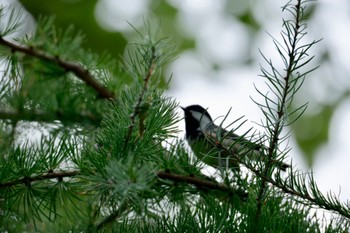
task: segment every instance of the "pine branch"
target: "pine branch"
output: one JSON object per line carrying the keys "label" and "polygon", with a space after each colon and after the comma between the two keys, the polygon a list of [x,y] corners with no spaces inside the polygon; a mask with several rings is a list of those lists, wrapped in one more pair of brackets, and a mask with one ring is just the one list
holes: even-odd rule
{"label": "pine branch", "polygon": [[[197,177],[181,175],[164,171],[156,171],[156,176],[161,179],[170,180],[176,183],[185,183],[190,184],[195,186],[199,189],[216,190],[227,193],[232,195],[236,195],[242,200],[246,200],[248,195],[246,192],[233,189],[224,184],[206,180]],[[95,228],[99,230],[108,224],[112,222],[117,220],[124,212],[128,210],[128,202],[124,201],[117,210],[113,212],[102,220],[102,221],[95,225]]]}
{"label": "pine branch", "polygon": [[42,51],[36,49],[32,47],[26,47],[15,44],[6,40],[0,35],[0,45],[7,47],[13,52],[20,52],[27,55],[46,61],[54,63],[58,65],[63,68],[67,72],[71,72],[75,74],[75,75],[89,86],[93,88],[99,95],[101,97],[107,99],[115,99],[115,94],[107,88],[100,83],[89,71],[89,70],[85,68],[81,65],[73,62],[63,60],[57,56],[53,56]]}
{"label": "pine branch", "polygon": [[97,230],[101,230],[103,227],[119,218],[121,214],[125,212],[128,208],[128,206],[127,201],[124,201],[116,211],[115,211],[111,214],[105,218],[99,223],[95,225],[95,227]]}
{"label": "pine branch", "polygon": [[56,178],[60,180],[66,177],[71,177],[76,176],[80,174],[80,171],[78,170],[72,170],[70,171],[61,171],[44,173],[39,175],[29,176],[31,177],[26,177],[16,180],[3,183],[0,183],[0,189],[5,188],[11,187],[15,185],[22,184],[28,184],[32,182],[50,179],[54,179]]}
{"label": "pine branch", "polygon": [[[298,181],[299,183],[294,182],[293,179],[295,176],[294,174],[290,182],[284,180],[279,176],[277,174],[277,181],[273,179],[247,163],[238,156],[233,154],[240,162],[242,164],[259,177],[265,181],[265,183],[269,183],[281,190],[285,193],[289,194],[293,197],[298,197],[306,201],[312,205],[315,205],[326,210],[335,212],[347,218],[350,218],[350,212],[348,206],[342,204],[333,197],[328,195],[328,199],[330,197],[333,203],[323,196],[316,186],[315,182],[313,181],[312,176],[309,186],[312,194],[309,193],[308,189],[305,184],[301,183],[305,181],[304,177]],[[297,191],[295,188],[295,186],[299,187]]]}
{"label": "pine branch", "polygon": [[[303,57],[307,55],[302,49],[304,46],[298,47],[298,43],[305,34],[301,22],[303,19],[303,5],[305,2],[298,0],[296,5],[292,6],[290,2],[283,8],[288,10],[293,15],[294,19],[291,21],[285,21],[283,22],[286,32],[282,31],[282,38],[285,44],[284,48],[277,40],[273,38],[273,41],[286,67],[286,73],[282,80],[279,80],[280,74],[273,66],[272,62],[263,56],[265,60],[272,69],[272,73],[270,73],[263,68],[261,69],[263,73],[263,77],[267,78],[276,90],[268,86],[278,98],[278,102],[271,100],[268,96],[261,93],[265,98],[266,106],[261,106],[259,107],[268,109],[263,111],[269,123],[274,121],[274,124],[268,124],[270,135],[270,140],[267,154],[266,165],[262,174],[263,177],[268,177],[273,167],[273,162],[280,140],[280,136],[282,129],[285,125],[287,107],[293,98],[292,97],[298,89],[294,90],[298,79],[305,77],[299,74],[293,81],[293,73],[297,68],[301,68],[297,64],[301,61]],[[267,188],[267,179],[262,179],[257,198],[257,205],[256,218],[260,219],[261,209],[264,202],[264,194]],[[276,112],[277,116],[274,116],[270,102],[277,106]],[[308,48],[316,42],[314,42],[306,46]],[[288,7],[292,8],[293,10],[288,9]],[[288,53],[285,56],[284,52]],[[303,63],[302,66],[306,64],[307,63]],[[307,61],[311,61],[312,58]]]}
{"label": "pine branch", "polygon": [[[164,171],[159,171],[155,173],[159,179],[168,180],[172,181],[176,183],[185,183],[190,184],[195,186],[199,189],[216,190],[227,193],[231,195],[236,195],[242,200],[246,200],[248,196],[246,192],[233,189],[224,184],[206,180],[204,180],[198,177],[189,176],[181,175]],[[113,212],[102,220],[102,221],[95,225],[95,228],[99,230],[108,224],[112,222],[117,220],[124,212],[128,210],[128,202],[124,201],[117,210]]]}
{"label": "pine branch", "polygon": [[[229,193],[231,194],[235,194],[239,195],[242,199],[246,199],[248,193],[244,192],[235,190],[228,186],[224,184],[206,180],[202,179],[198,177],[181,175],[174,173],[167,172],[163,171],[159,171],[155,173],[157,178],[170,180],[177,183],[186,183],[194,185],[198,188],[203,189],[203,188],[211,190],[216,190]],[[0,189],[13,186],[19,184],[27,184],[32,182],[56,178],[61,179],[65,177],[71,177],[76,176],[81,174],[81,170],[69,170],[65,171],[60,171],[50,172],[23,178],[3,183],[0,183]]]}
{"label": "pine branch", "polygon": [[156,60],[155,49],[153,46],[152,49],[151,57],[149,61],[147,69],[147,73],[143,79],[143,87],[141,91],[136,104],[134,108],[133,112],[130,117],[130,124],[128,128],[128,132],[125,138],[124,148],[126,147],[131,137],[133,129],[135,125],[136,117],[142,111],[141,106],[146,92],[148,88],[149,81],[154,72],[156,65]]}
{"label": "pine branch", "polygon": [[230,194],[238,195],[244,201],[247,197],[247,193],[243,191],[235,190],[228,186],[222,183],[218,183],[211,181],[205,180],[197,177],[191,176],[186,176],[168,172],[163,171],[159,171],[158,170],[157,175],[158,178],[170,180],[179,183],[187,183],[195,186],[200,189],[216,190],[229,193]]}
{"label": "pine branch", "polygon": [[0,119],[18,121],[22,120],[26,121],[47,122],[52,122],[58,120],[62,122],[77,123],[81,124],[83,122],[87,122],[93,125],[98,125],[101,121],[101,116],[96,115],[89,113],[67,113],[59,111],[54,112],[36,111],[29,111],[23,110],[19,111],[11,109],[2,109],[0,112]]}

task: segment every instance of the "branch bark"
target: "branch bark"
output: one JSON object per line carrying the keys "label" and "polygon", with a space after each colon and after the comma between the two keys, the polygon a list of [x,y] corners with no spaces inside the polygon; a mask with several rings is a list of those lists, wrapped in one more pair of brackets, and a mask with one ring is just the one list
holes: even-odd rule
{"label": "branch bark", "polygon": [[12,109],[2,109],[0,112],[0,119],[7,120],[12,120],[17,121],[22,120],[27,121],[48,122],[52,122],[59,119],[62,123],[66,122],[77,123],[81,124],[83,122],[87,122],[93,125],[98,125],[102,120],[101,116],[88,113],[66,113],[58,111],[56,112],[34,111],[30,111],[22,110],[20,111]]}
{"label": "branch bark", "polygon": [[212,190],[216,190],[238,195],[241,199],[246,199],[248,194],[247,193],[243,191],[235,190],[233,188],[226,185],[222,183],[217,183],[212,181],[204,180],[200,178],[191,176],[186,176],[168,172],[162,171],[158,171],[157,173],[157,177],[163,179],[165,179],[180,183],[186,183],[194,185],[198,188],[206,188]]}
{"label": "branch bark", "polygon": [[90,72],[81,65],[73,62],[63,60],[57,56],[53,56],[39,50],[37,50],[31,47],[27,47],[15,44],[11,42],[6,40],[2,37],[0,37],[0,44],[11,49],[12,52],[20,52],[25,54],[36,58],[54,63],[65,69],[66,72],[70,72],[74,73],[77,77],[83,81],[89,86],[93,88],[99,95],[99,97],[107,99],[115,99],[115,94],[107,88],[96,79],[93,76]]}
{"label": "branch bark", "polygon": [[[243,199],[247,198],[247,193],[242,191],[235,190],[232,188],[224,184],[206,180],[202,179],[202,178],[190,176],[180,175],[179,174],[162,171],[155,172],[156,177],[173,181],[179,183],[185,183],[194,185],[198,188],[205,188],[211,190],[216,190],[233,194],[238,195]],[[20,184],[25,184],[37,181],[49,179],[62,179],[65,177],[73,177],[81,174],[81,170],[70,170],[66,171],[59,171],[49,172],[41,174],[28,177],[24,177],[19,179],[3,183],[0,183],[0,189],[9,187]]]}
{"label": "branch bark", "polygon": [[53,179],[57,178],[58,179],[62,179],[65,177],[72,177],[80,174],[80,171],[78,170],[72,170],[70,171],[61,171],[44,173],[39,175],[36,175],[28,177],[24,177],[16,180],[3,183],[0,183],[0,189],[9,187],[20,184],[26,184],[37,181],[49,179]]}

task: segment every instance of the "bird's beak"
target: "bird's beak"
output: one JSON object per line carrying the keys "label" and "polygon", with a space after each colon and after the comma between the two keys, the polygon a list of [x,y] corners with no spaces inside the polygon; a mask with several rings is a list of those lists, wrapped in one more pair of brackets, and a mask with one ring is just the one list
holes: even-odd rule
{"label": "bird's beak", "polygon": [[184,112],[185,110],[185,108],[181,106],[180,107]]}

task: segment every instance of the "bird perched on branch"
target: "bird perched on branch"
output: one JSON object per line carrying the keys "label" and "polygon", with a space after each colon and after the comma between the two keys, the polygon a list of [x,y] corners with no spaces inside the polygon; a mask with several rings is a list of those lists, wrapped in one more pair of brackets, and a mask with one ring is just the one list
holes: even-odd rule
{"label": "bird perched on branch", "polygon": [[[223,168],[227,167],[239,169],[239,159],[245,160],[246,158],[250,159],[261,160],[262,153],[260,152],[265,148],[261,144],[248,140],[242,136],[236,135],[232,131],[228,131],[219,126],[215,125],[207,110],[199,105],[192,105],[187,107],[183,108],[185,118],[186,138],[192,150],[197,157],[206,164],[216,168]],[[272,160],[276,167],[284,171],[290,166],[280,161]]]}

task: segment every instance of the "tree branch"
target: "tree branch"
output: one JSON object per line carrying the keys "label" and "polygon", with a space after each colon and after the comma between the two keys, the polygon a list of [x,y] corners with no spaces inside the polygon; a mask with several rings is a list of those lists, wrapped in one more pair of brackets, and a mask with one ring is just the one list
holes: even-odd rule
{"label": "tree branch", "polygon": [[107,99],[115,99],[115,94],[104,86],[97,80],[93,76],[89,71],[79,64],[73,62],[61,60],[58,56],[54,56],[47,54],[43,51],[37,50],[31,47],[26,47],[15,44],[4,39],[0,35],[0,44],[11,49],[12,53],[17,51],[36,58],[54,63],[65,69],[66,72],[72,72],[89,86],[93,88],[98,93],[100,97]]}
{"label": "tree branch", "polygon": [[26,184],[37,181],[49,179],[56,179],[54,178],[62,179],[65,177],[72,177],[80,174],[80,171],[78,170],[73,170],[69,171],[61,171],[44,173],[39,175],[36,175],[28,177],[24,177],[20,179],[3,183],[0,183],[0,189],[9,187],[20,184]]}
{"label": "tree branch", "polygon": [[150,61],[149,62],[147,74],[145,76],[143,80],[144,80],[143,87],[141,92],[139,96],[133,112],[130,117],[130,124],[128,128],[128,132],[125,138],[124,147],[124,149],[127,145],[130,139],[134,127],[137,114],[140,113],[141,109],[142,102],[145,94],[148,88],[148,84],[150,79],[154,72],[156,65],[155,63],[156,57],[154,53],[155,53],[155,48],[152,48],[152,52]]}
{"label": "tree branch", "polygon": [[[287,35],[293,37],[289,39],[290,47],[286,44],[288,51],[288,55],[289,59],[285,77],[283,78],[284,82],[283,89],[281,93],[282,96],[279,98],[277,113],[277,117],[275,120],[272,131],[268,149],[266,165],[263,172],[263,176],[267,177],[271,170],[273,162],[275,152],[278,146],[280,133],[284,123],[283,120],[285,117],[286,112],[287,96],[291,88],[290,81],[292,78],[292,74],[295,69],[295,62],[297,50],[297,44],[299,35],[301,16],[301,6],[302,0],[297,0],[297,3],[294,8],[295,13],[294,14],[295,18],[294,24],[292,27],[294,30],[292,35]],[[261,211],[262,206],[264,202],[263,197],[267,187],[266,179],[263,179],[260,187],[257,199],[257,205],[256,218],[259,219]],[[285,24],[287,31],[289,26]]]}
{"label": "tree branch", "polygon": [[112,213],[102,220],[102,221],[95,225],[95,227],[97,230],[101,230],[103,227],[119,218],[127,209],[128,211],[128,205],[127,201],[124,201],[117,210]]}
{"label": "tree branch", "polygon": [[27,111],[23,110],[19,111],[11,109],[2,109],[0,112],[0,119],[7,120],[12,120],[17,121],[22,120],[26,121],[49,122],[49,123],[59,119],[62,123],[66,122],[77,123],[88,122],[94,125],[98,125],[101,121],[101,116],[95,115],[88,113],[67,113],[59,111],[54,112],[34,111]]}
{"label": "tree branch", "polygon": [[212,181],[204,180],[200,178],[191,176],[186,176],[168,172],[162,171],[158,171],[157,173],[157,177],[163,179],[165,179],[180,183],[186,183],[194,185],[198,188],[204,188],[212,190],[216,190],[233,194],[238,195],[241,199],[245,200],[246,199],[248,195],[246,192],[238,190],[234,190],[234,189],[222,183],[217,183]]}
{"label": "tree branch", "polygon": [[[156,177],[173,181],[179,183],[186,183],[194,185],[198,188],[206,188],[212,190],[216,190],[233,194],[237,194],[243,199],[247,198],[247,193],[242,191],[237,191],[226,185],[221,183],[217,183],[212,181],[204,180],[200,178],[191,176],[187,176],[163,171],[159,171],[155,173]],[[58,178],[59,179],[66,177],[71,177],[79,175],[82,172],[79,170],[64,171],[50,172],[23,178],[3,183],[0,183],[0,189],[13,186],[18,184],[22,184],[29,183],[42,180]]]}
{"label": "tree branch", "polygon": [[[224,184],[201,179],[201,178],[190,176],[186,176],[168,172],[163,171],[159,171],[155,174],[158,178],[163,179],[170,180],[177,183],[185,183],[190,184],[196,186],[199,190],[204,188],[212,190],[216,190],[229,193],[229,194],[238,195],[242,200],[246,200],[248,196],[248,193],[241,191],[233,189]],[[114,221],[120,217],[123,212],[127,210],[127,202],[123,202],[117,210],[112,213],[102,220],[102,221],[95,225],[96,229],[100,230],[101,229],[108,224]]]}
{"label": "tree branch", "polygon": [[[346,205],[344,206],[337,202],[338,208],[328,202],[326,198],[322,196],[318,198],[313,196],[308,193],[304,193],[296,190],[290,185],[285,181],[284,181],[280,178],[279,177],[279,181],[277,181],[268,176],[251,166],[247,163],[242,160],[239,156],[234,155],[240,162],[242,164],[255,174],[266,182],[270,183],[271,184],[285,193],[295,197],[298,197],[306,201],[307,201],[313,205],[316,205],[326,210],[336,212],[347,218],[350,218],[350,213]],[[311,192],[315,195],[321,195],[315,192],[315,191],[316,190],[311,188]],[[302,190],[308,192],[308,188],[299,188],[299,190]],[[318,201],[323,199],[323,202]],[[311,187],[313,184],[313,182],[311,182]]]}

